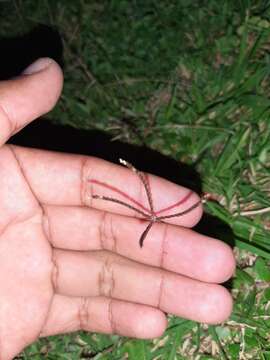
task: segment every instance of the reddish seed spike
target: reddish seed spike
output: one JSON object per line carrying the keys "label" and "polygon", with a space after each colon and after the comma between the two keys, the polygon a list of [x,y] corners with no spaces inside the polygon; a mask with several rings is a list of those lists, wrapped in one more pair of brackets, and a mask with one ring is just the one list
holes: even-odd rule
{"label": "reddish seed spike", "polygon": [[179,217],[184,215],[188,213],[198,207],[202,202],[202,200],[199,200],[199,201],[191,206],[185,210],[184,210],[181,212],[165,216],[163,216],[157,217],[157,221],[158,221],[171,218],[175,217]]}
{"label": "reddish seed spike", "polygon": [[149,203],[150,209],[152,214],[154,214],[154,208],[153,203],[152,194],[149,182],[149,180],[146,174],[142,173],[141,173],[144,180],[143,182],[147,196],[148,201]]}
{"label": "reddish seed spike", "polygon": [[97,199],[99,199],[112,202],[117,203],[135,211],[139,213],[145,217],[147,218],[148,216],[149,215],[145,213],[139,209],[136,208],[131,205],[128,204],[120,200],[105,196],[95,195],[96,194],[92,195],[92,198]]}
{"label": "reddish seed spike", "polygon": [[126,161],[120,158],[119,161],[122,164],[131,170],[138,176],[142,183],[144,187],[147,197],[150,208],[151,214],[154,212],[152,197],[151,191],[148,180],[143,172],[141,172],[134,167],[133,165]]}
{"label": "reddish seed spike", "polygon": [[[143,247],[143,243],[150,230],[155,222],[159,222],[163,223],[167,219],[182,216],[197,208],[200,204],[204,203],[209,199],[209,195],[203,195],[199,201],[188,208],[180,212],[174,214],[162,216],[156,216],[156,213],[154,211],[153,203],[150,185],[148,181],[147,176],[143,173],[137,170],[133,165],[122,159],[119,159],[120,163],[127,167],[131,170],[136,173],[139,178],[142,182],[144,186],[150,208],[149,213],[151,214],[147,214],[143,211],[123,201],[110,197],[99,195],[91,195],[95,199],[99,199],[116,203],[126,207],[142,215],[145,221],[146,220],[150,222],[142,234],[140,238],[139,243],[140,247]],[[180,201],[175,205],[184,203],[184,201]],[[185,201],[187,200],[189,196],[185,196]],[[168,209],[176,206],[174,205],[168,207]],[[161,210],[156,212],[159,213],[164,210]],[[118,188],[117,190],[119,193],[120,191]],[[128,199],[129,197],[127,194],[126,196]],[[93,179],[93,184],[95,181]]]}
{"label": "reddish seed spike", "polygon": [[145,207],[145,206],[123,191],[115,187],[104,182],[100,181],[96,179],[89,179],[88,181],[91,185],[94,184],[105,188],[122,196],[131,202],[136,205],[140,208],[147,213],[151,213],[151,211]]}
{"label": "reddish seed spike", "polygon": [[166,211],[168,212],[168,211],[173,209],[185,203],[192,195],[192,191],[189,191],[183,198],[175,203],[174,203],[171,205],[161,209],[160,210],[155,212],[156,214],[157,215],[158,215]]}
{"label": "reddish seed spike", "polygon": [[142,249],[143,245],[144,240],[149,232],[154,223],[154,221],[151,221],[146,228],[142,234],[139,241],[139,244]]}

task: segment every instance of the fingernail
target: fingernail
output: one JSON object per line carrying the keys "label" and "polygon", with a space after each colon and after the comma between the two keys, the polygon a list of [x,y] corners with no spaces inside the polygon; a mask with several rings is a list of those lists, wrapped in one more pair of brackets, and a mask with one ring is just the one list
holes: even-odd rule
{"label": "fingernail", "polygon": [[52,59],[48,58],[40,58],[27,67],[22,73],[22,75],[29,75],[40,72],[41,71],[49,67],[53,61]]}

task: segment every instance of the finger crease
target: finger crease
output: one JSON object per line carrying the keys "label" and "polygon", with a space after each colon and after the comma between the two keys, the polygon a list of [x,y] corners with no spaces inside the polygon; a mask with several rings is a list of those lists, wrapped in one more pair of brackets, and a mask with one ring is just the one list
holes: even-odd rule
{"label": "finger crease", "polygon": [[101,213],[101,217],[100,224],[98,228],[99,234],[99,238],[100,246],[102,250],[106,250],[106,218],[107,214],[106,211],[102,211]]}
{"label": "finger crease", "polygon": [[52,235],[51,224],[49,214],[47,209],[46,206],[44,206],[42,207],[43,211],[43,217],[42,226],[44,233],[46,236],[46,237],[50,243],[53,243],[53,239]]}
{"label": "finger crease", "polygon": [[164,261],[166,253],[165,248],[166,248],[165,244],[166,245],[167,234],[168,228],[168,224],[164,224],[164,229],[161,242],[161,247],[160,264],[160,268],[164,268]]}
{"label": "finger crease", "polygon": [[52,260],[53,266],[51,278],[52,285],[55,293],[56,291],[57,293],[58,285],[59,273],[59,269],[58,265],[54,251],[52,251],[52,255],[51,260]]}
{"label": "finger crease", "polygon": [[111,215],[110,220],[110,232],[112,241],[112,245],[111,245],[110,249],[112,252],[117,253],[117,237],[115,236],[113,224],[113,219]]}
{"label": "finger crease", "polygon": [[82,330],[86,330],[89,326],[89,299],[86,297],[81,297],[81,301],[79,306],[78,313],[79,328]]}
{"label": "finger crease", "polygon": [[117,244],[116,238],[113,227],[113,222],[111,214],[105,211],[103,211],[101,217],[99,228],[99,232],[100,244],[101,249],[116,252],[116,242]]}
{"label": "finger crease", "polygon": [[108,317],[110,324],[112,334],[116,334],[117,333],[116,326],[115,321],[114,323],[113,308],[113,299],[110,299],[108,306]]}
{"label": "finger crease", "polygon": [[[50,309],[52,308],[54,299],[53,298],[52,296],[48,309],[48,310],[45,317],[44,321],[41,327],[41,329],[38,335],[38,338],[46,336],[47,332],[45,331],[49,317],[50,317]],[[0,358],[1,360],[1,356]]]}
{"label": "finger crease", "polygon": [[101,296],[112,297],[112,295],[114,291],[115,282],[114,277],[112,262],[110,261],[108,256],[108,258],[104,263],[100,272],[99,277],[99,293]]}
{"label": "finger crease", "polygon": [[[81,165],[80,184],[80,198],[81,204],[85,206],[92,207],[92,203],[93,197],[92,199],[93,192],[93,188],[91,184],[88,188],[87,183],[87,178],[85,175],[85,168],[87,167],[87,163],[88,161],[87,157],[82,157],[81,161]],[[87,193],[87,189],[89,189],[90,190],[90,194]]]}
{"label": "finger crease", "polygon": [[17,155],[15,148],[15,147],[10,144],[8,146],[14,157],[16,161],[21,174],[27,185],[34,198],[35,198],[38,203],[39,206],[43,209],[42,205],[38,199],[38,198],[36,195],[34,190],[30,184],[30,182],[26,175],[25,171],[18,156]]}
{"label": "finger crease", "polygon": [[157,307],[159,309],[161,308],[162,300],[164,283],[164,274],[165,273],[161,272],[161,276],[159,290],[159,294],[158,298]]}

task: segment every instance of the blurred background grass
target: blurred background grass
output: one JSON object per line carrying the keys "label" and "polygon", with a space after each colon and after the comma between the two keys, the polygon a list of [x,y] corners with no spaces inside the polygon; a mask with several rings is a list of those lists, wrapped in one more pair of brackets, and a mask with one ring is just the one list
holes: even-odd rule
{"label": "blurred background grass", "polygon": [[[1,19],[0,38],[21,36],[42,23],[58,31],[63,42],[65,85],[60,102],[48,118],[57,123],[83,129],[98,129],[106,132],[114,139],[137,145],[144,145],[176,160],[193,166],[201,175],[204,191],[210,192],[214,200],[206,206],[207,212],[220,220],[229,227],[238,263],[237,273],[231,284],[235,303],[234,312],[230,320],[223,325],[210,327],[170,316],[169,328],[163,338],[152,341],[142,341],[112,336],[82,333],[44,339],[31,346],[20,355],[20,359],[216,359],[270,359],[270,267],[270,240],[269,236],[270,220],[269,176],[270,166],[270,101],[269,96],[270,50],[270,1],[227,0],[222,2],[217,0],[201,1],[180,0],[176,1],[133,0],[81,1],[20,0],[0,2]],[[226,238],[220,229],[219,238]]]}

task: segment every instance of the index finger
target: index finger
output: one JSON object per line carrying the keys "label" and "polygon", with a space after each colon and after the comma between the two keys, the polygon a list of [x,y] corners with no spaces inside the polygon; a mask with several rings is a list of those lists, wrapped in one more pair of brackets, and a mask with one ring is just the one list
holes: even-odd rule
{"label": "index finger", "polygon": [[[113,164],[104,160],[88,156],[59,153],[13,146],[13,150],[28,182],[33,192],[42,204],[51,205],[82,205],[123,215],[137,217],[144,217],[141,213],[151,215],[151,208],[145,187],[137,174],[132,170],[122,166]],[[148,175],[147,180],[152,197],[153,211],[158,216],[165,216],[183,212],[199,202],[200,198],[197,194],[186,188],[175,184],[154,175]],[[202,214],[202,207],[201,204],[181,216],[163,220],[188,227],[195,226]],[[116,199],[131,206],[129,208],[120,203],[93,198],[93,195],[103,196]],[[134,208],[139,209],[142,213],[135,211]]]}

